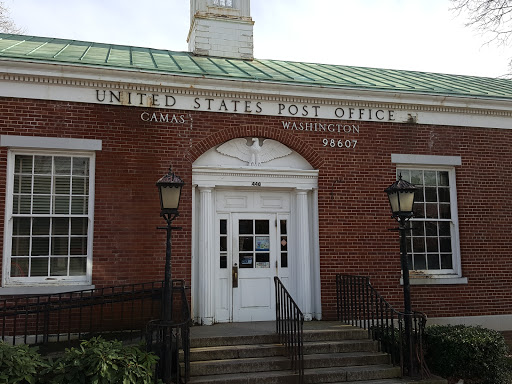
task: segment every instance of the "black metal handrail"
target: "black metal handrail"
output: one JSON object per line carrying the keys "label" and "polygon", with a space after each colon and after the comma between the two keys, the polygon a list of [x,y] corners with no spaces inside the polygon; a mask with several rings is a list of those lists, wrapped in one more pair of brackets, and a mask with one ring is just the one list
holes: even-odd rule
{"label": "black metal handrail", "polygon": [[276,301],[276,331],[279,336],[280,342],[285,345],[286,351],[292,362],[292,368],[298,375],[298,383],[301,384],[304,382],[304,362],[303,339],[303,333],[304,315],[278,277],[274,277]]}
{"label": "black metal handrail", "polygon": [[[173,296],[172,305],[173,310],[172,315],[172,321],[168,322],[161,320],[153,320],[148,323],[146,330],[146,343],[148,351],[152,351],[159,356],[159,360],[155,368],[156,378],[170,377],[173,383],[187,383],[190,376],[190,327],[192,322],[190,312],[190,308],[187,300],[185,284],[183,280],[173,280],[172,291]],[[164,364],[166,361],[171,363],[168,365]],[[168,353],[170,358],[165,358]]]}
{"label": "black metal handrail", "polygon": [[[370,283],[370,279],[364,276],[336,275],[337,307],[337,316],[339,321],[368,330],[369,337],[379,342],[380,350],[389,354],[393,365],[400,365],[402,376],[414,376],[429,377],[430,373],[424,361],[423,348],[423,337],[427,318],[425,314],[418,312],[407,314],[396,311],[374,288]],[[411,329],[410,347],[406,345],[404,333],[408,315],[410,319]],[[410,356],[411,365],[407,367],[403,362],[406,355]]]}
{"label": "black metal handrail", "polygon": [[145,333],[145,326],[149,321],[160,317],[161,311],[163,281],[153,282],[116,286],[54,294],[14,297],[0,299],[0,314],[1,340],[14,344],[45,344],[51,341],[59,342],[85,338],[105,334],[113,334],[120,339],[143,340]]}

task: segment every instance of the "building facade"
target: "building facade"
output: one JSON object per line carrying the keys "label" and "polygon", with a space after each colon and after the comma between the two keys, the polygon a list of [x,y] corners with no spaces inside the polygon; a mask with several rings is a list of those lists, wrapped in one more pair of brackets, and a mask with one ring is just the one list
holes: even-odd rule
{"label": "building facade", "polygon": [[191,9],[190,53],[19,35],[0,35],[0,179],[6,182],[0,189],[2,274],[0,295],[20,295],[66,291],[162,279],[166,236],[155,228],[162,224],[155,182],[171,167],[185,181],[177,224],[183,229],[173,232],[172,277],[184,279],[190,288],[193,317],[199,323],[270,320],[275,316],[273,277],[279,275],[308,319],[332,319],[336,312],[335,276],[340,273],[369,276],[381,294],[400,309],[402,298],[399,240],[384,191],[400,174],[419,188],[408,241],[413,309],[425,312],[432,321],[477,324],[499,329],[512,329],[511,205],[508,196],[512,176],[512,84],[511,80],[254,59],[249,0],[192,0]]}

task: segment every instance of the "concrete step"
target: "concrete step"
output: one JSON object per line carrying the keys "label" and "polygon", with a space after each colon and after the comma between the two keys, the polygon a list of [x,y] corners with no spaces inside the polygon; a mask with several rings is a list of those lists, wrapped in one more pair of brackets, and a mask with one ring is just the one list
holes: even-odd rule
{"label": "concrete step", "polygon": [[335,329],[319,330],[304,330],[304,342],[313,341],[330,341],[349,340],[353,340],[368,339],[368,332],[362,329],[357,328],[353,327],[348,327],[344,328]]}
{"label": "concrete step", "polygon": [[192,362],[197,361],[218,360],[225,359],[240,359],[247,358],[260,357],[285,356],[285,347],[280,344],[257,344],[255,345],[235,345],[191,348],[190,353],[190,359]]}
{"label": "concrete step", "polygon": [[304,354],[334,353],[351,352],[361,352],[365,351],[368,352],[372,351],[374,352],[378,351],[378,342],[374,341],[370,339],[363,339],[361,340],[351,340],[329,341],[312,341],[304,343]]}
{"label": "concrete step", "polygon": [[389,364],[390,360],[388,354],[376,352],[350,352],[346,353],[319,354],[305,355],[304,358],[304,365],[305,369],[339,367],[353,366],[370,365],[382,365]]}
{"label": "concrete step", "polygon": [[[204,337],[191,338],[191,347],[200,347],[236,345],[259,344],[266,344],[279,343],[279,339],[278,334],[247,335]],[[345,327],[345,328],[322,330],[304,330],[304,342],[313,341],[331,341],[350,340],[367,339],[368,337],[367,331],[353,327]]]}
{"label": "concrete step", "polygon": [[276,356],[271,358],[266,357],[260,358],[232,359],[213,360],[203,361],[195,361],[190,363],[190,376],[214,375],[259,372],[268,371],[287,370],[291,369],[291,363],[290,359],[284,356]]}
{"label": "concrete step", "polygon": [[240,345],[259,344],[275,344],[279,343],[279,338],[277,334],[262,334],[260,335],[238,336],[221,336],[211,337],[191,338],[191,348],[205,347],[226,346]]}
{"label": "concrete step", "polygon": [[[364,380],[390,379],[399,376],[400,372],[399,368],[395,368],[384,365],[378,365],[374,366],[367,366],[305,369],[305,384],[334,383],[352,381],[362,384]],[[287,371],[271,371],[246,373],[242,375],[238,373],[191,377],[188,383],[195,384],[295,384],[298,376],[289,370]],[[396,384],[392,381],[379,383],[379,381],[368,381],[367,384]],[[406,384],[403,382],[398,381],[397,384]]]}
{"label": "concrete step", "polygon": [[[291,363],[289,358],[284,356],[274,356],[272,357],[242,358],[200,361],[191,361],[190,368],[190,375],[192,376],[225,374],[270,371],[291,369]],[[389,357],[387,354],[375,352],[351,352],[347,353],[315,354],[305,356],[304,361],[305,369],[371,365],[383,365],[389,363]]]}
{"label": "concrete step", "polygon": [[[280,344],[257,344],[255,345],[226,345],[210,347],[199,347],[191,348],[190,355],[192,361],[199,361],[256,357],[285,356],[285,347]],[[343,340],[331,342],[325,341],[304,342],[304,354],[326,354],[350,352],[374,352],[378,351],[378,343],[371,340]]]}
{"label": "concrete step", "polygon": [[325,368],[321,368],[307,369],[305,372],[305,384],[331,383],[353,381],[358,381],[397,378],[400,376],[400,368],[387,365],[364,365],[360,366],[337,367]]}
{"label": "concrete step", "polygon": [[446,379],[439,378],[434,376],[434,377],[427,379],[419,380],[421,379],[390,379],[362,381],[352,381],[348,382],[330,383],[333,384],[342,384],[340,383],[347,384],[448,384]]}
{"label": "concrete step", "polygon": [[297,384],[297,375],[290,371],[273,371],[271,372],[261,372],[247,373],[242,375],[240,374],[229,374],[206,376],[190,377],[189,384]]}

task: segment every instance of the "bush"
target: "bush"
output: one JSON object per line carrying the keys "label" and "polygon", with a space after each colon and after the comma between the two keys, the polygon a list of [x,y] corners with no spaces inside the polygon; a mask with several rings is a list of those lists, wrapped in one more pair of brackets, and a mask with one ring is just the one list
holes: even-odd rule
{"label": "bush", "polygon": [[473,383],[498,384],[507,384],[512,383],[512,372],[506,356],[509,351],[503,337],[499,332],[479,327],[473,327],[460,325],[454,326],[440,326],[434,325],[426,328],[425,335],[425,351],[427,364],[433,372],[444,377],[469,380]]}
{"label": "bush", "polygon": [[52,378],[47,381],[53,384],[106,384],[111,383],[134,384],[153,384],[153,369],[158,358],[154,355],[146,352],[135,346],[124,346],[118,341],[107,341],[101,338],[92,338],[91,340],[81,342],[80,347],[67,349],[63,356],[57,359],[46,375]]}
{"label": "bush", "polygon": [[31,384],[39,382],[38,378],[40,371],[48,368],[48,364],[43,360],[35,348],[31,348],[27,345],[12,346],[0,341],[0,383],[5,384],[11,384],[18,383],[22,384],[29,383]]}

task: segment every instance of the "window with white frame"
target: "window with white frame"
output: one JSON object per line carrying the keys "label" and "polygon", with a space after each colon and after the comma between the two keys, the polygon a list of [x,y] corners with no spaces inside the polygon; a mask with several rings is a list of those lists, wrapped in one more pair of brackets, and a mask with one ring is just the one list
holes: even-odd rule
{"label": "window with white frame", "polygon": [[55,283],[86,284],[91,282],[92,232],[94,188],[94,152],[59,152],[10,150],[8,157],[8,192],[6,210],[6,224],[4,259],[4,282],[8,285],[31,285]]}
{"label": "window with white frame", "polygon": [[411,231],[408,230],[407,247],[410,269],[416,271],[420,271],[427,274],[444,275],[460,274],[460,264],[456,197],[455,184],[455,171],[453,167],[397,167],[397,176],[401,174],[403,179],[408,181],[415,185],[418,189],[415,195],[414,216],[409,223]]}
{"label": "window with white frame", "polygon": [[213,0],[213,5],[215,6],[231,8],[233,7],[233,0]]}

